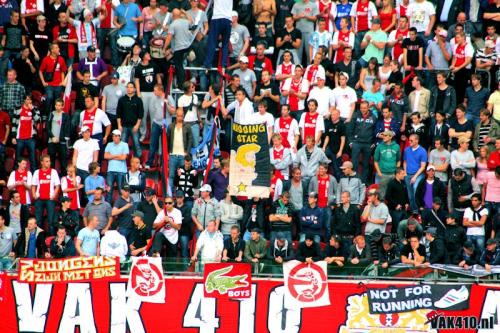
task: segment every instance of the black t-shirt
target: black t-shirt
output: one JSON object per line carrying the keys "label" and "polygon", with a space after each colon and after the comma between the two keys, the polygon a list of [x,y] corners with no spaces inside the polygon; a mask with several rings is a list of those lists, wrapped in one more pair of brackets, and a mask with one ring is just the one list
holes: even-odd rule
{"label": "black t-shirt", "polygon": [[281,38],[283,42],[285,35],[290,35],[291,39],[291,41],[290,42],[286,42],[282,45],[280,49],[283,50],[290,49],[294,49],[292,42],[294,42],[298,39],[302,39],[302,34],[298,29],[294,28],[293,30],[289,32],[285,29],[282,29],[279,33],[277,37],[281,37]]}
{"label": "black t-shirt", "polygon": [[[414,257],[414,252],[412,248],[411,247],[410,242],[403,247],[403,248],[401,252],[401,256],[405,256],[409,259],[412,260],[416,259]],[[425,247],[423,244],[419,244],[417,251],[419,255],[425,258],[426,254]]]}
{"label": "black t-shirt", "polygon": [[34,47],[38,54],[40,58],[41,59],[42,59],[47,55],[49,48],[49,46],[52,40],[52,33],[47,29],[43,30],[45,31],[40,31],[37,27],[30,35],[30,40],[32,40],[34,45]]}
{"label": "black t-shirt", "polygon": [[[143,199],[138,205],[136,209],[144,213],[144,219],[143,219],[146,224],[148,228],[149,233],[151,233],[152,226],[155,219],[157,215],[156,209],[153,203],[149,203],[147,200]],[[162,200],[158,200],[158,204],[162,209],[163,205],[163,204]]]}
{"label": "black t-shirt", "polygon": [[[332,61],[326,58],[321,61],[321,66],[323,66],[325,70],[325,74],[332,73],[330,74],[335,74],[335,69],[336,71],[335,65]],[[335,87],[335,83],[327,74],[326,78],[326,82],[325,84],[332,89]]]}
{"label": "black t-shirt", "polygon": [[92,84],[91,83],[87,84],[84,84],[83,82],[79,82],[75,84],[74,89],[76,91],[75,108],[77,110],[84,110],[85,108],[85,97],[90,96],[94,97],[92,98],[98,97],[99,93],[98,88]]}
{"label": "black t-shirt", "polygon": [[435,110],[438,111],[442,111],[443,109],[444,101],[446,90],[442,90],[438,88],[437,89],[437,93],[438,91],[436,102]]}
{"label": "black t-shirt", "polygon": [[19,83],[26,87],[32,87],[33,85],[33,75],[36,75],[31,72],[31,67],[27,64],[26,59],[16,58],[13,63],[13,68],[16,70],[17,74],[17,79]]}
{"label": "black t-shirt", "polygon": [[192,229],[192,224],[191,211],[188,206],[187,207],[185,203],[180,209],[176,204],[176,208],[180,210],[182,215],[182,221],[181,228],[178,233],[182,236],[189,236],[190,240],[192,237],[193,232]]}
{"label": "black t-shirt", "polygon": [[[262,84],[264,83],[259,83],[256,88],[256,95],[262,95],[265,90],[270,90],[272,95],[277,96],[275,95],[280,95],[279,89],[277,85],[273,82],[272,81],[267,85]],[[268,107],[267,111],[273,115],[273,117],[278,118],[280,116],[278,108],[278,103],[273,101],[270,97],[266,97],[262,99],[265,100],[268,106]]]}
{"label": "black t-shirt", "polygon": [[334,65],[335,67],[335,73],[346,72],[349,76],[349,78],[347,84],[350,87],[354,89],[356,84],[358,80],[358,74],[360,70],[358,63],[353,63],[352,59],[347,65],[346,65],[343,60]]}
{"label": "black t-shirt", "polygon": [[[461,124],[455,119],[450,120],[450,129],[454,129],[456,133],[457,132],[461,132],[464,133],[468,131],[474,132],[474,126],[472,122],[473,121],[468,120],[467,119],[465,123]],[[451,142],[451,146],[453,150],[458,148],[458,139],[456,138],[452,138]]]}
{"label": "black t-shirt", "polygon": [[[490,25],[490,24],[495,26],[497,32],[500,31],[500,22],[492,20],[484,20],[483,27],[484,28],[483,30],[485,31],[487,26]],[[489,5],[485,11],[485,13],[489,13],[493,14],[496,13],[500,13],[500,7],[497,7],[497,5],[493,3],[494,4]]]}
{"label": "black t-shirt", "polygon": [[151,235],[150,231],[148,234],[148,229],[146,225],[144,225],[144,227],[140,229],[134,228],[131,239],[135,248],[141,248],[147,245],[147,242],[150,237],[151,239]]}
{"label": "black t-shirt", "polygon": [[[131,229],[134,228],[133,220],[132,219],[132,215],[134,211],[134,207],[132,204],[130,207],[118,215],[116,217],[115,224],[121,228],[127,229]],[[116,201],[114,205],[114,207],[118,208],[119,209],[123,207],[129,203],[133,203],[133,199],[129,198],[130,201],[126,201],[123,197],[120,196]]]}
{"label": "black t-shirt", "polygon": [[263,42],[266,44],[266,48],[268,48],[272,46],[274,46],[274,42],[272,38],[267,36],[258,36],[258,35],[252,39],[252,45],[255,46],[260,42],[262,41]]}
{"label": "black t-shirt", "polygon": [[224,240],[224,249],[227,250],[227,256],[230,260],[234,260],[239,254],[240,251],[244,252],[245,246],[245,241],[241,239],[240,239],[235,243],[234,244],[231,238]]}
{"label": "black t-shirt", "polygon": [[157,82],[156,79],[156,75],[160,73],[159,69],[155,64],[151,63],[144,65],[141,63],[135,67],[135,78],[139,79],[140,89],[141,92],[153,92],[155,86]]}
{"label": "black t-shirt", "polygon": [[329,142],[328,146],[332,153],[336,154],[340,150],[341,137],[346,135],[345,125],[341,120],[334,124],[331,119],[325,120],[325,133],[329,138]]}
{"label": "black t-shirt", "polygon": [[409,38],[404,39],[402,44],[402,48],[407,50],[407,64],[410,66],[417,67],[419,64],[419,48],[423,48],[424,46],[424,42],[418,37],[413,41]]}
{"label": "black t-shirt", "polygon": [[5,43],[4,49],[17,52],[21,50],[22,46],[22,36],[26,36],[26,29],[22,26],[20,22],[16,25],[12,25],[11,22],[7,22],[4,27]]}

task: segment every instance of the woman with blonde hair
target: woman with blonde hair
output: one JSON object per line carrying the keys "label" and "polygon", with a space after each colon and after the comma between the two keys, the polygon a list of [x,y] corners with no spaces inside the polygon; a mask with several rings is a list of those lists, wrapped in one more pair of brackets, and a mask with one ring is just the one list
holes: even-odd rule
{"label": "woman with blonde hair", "polygon": [[489,158],[490,152],[488,146],[484,145],[486,146],[482,146],[479,150],[479,155],[476,159],[477,172],[476,176],[476,180],[482,191],[482,188],[484,184],[487,180],[488,172],[490,172],[487,166],[487,162]]}

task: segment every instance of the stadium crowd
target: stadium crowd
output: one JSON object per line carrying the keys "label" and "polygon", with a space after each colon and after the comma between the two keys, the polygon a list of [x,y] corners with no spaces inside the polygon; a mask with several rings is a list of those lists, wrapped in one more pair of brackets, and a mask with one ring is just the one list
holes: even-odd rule
{"label": "stadium crowd", "polygon": [[[398,262],[418,266],[445,262],[463,267],[500,265],[500,109],[500,58],[500,0],[399,0],[356,1],[306,0],[213,0],[213,7],[197,0],[48,0],[0,1],[0,186],[4,195],[0,221],[0,269],[7,267],[17,257],[39,258],[100,255],[135,256],[146,254],[209,261],[282,262],[293,258],[307,262],[322,260],[336,266],[378,264],[385,268]],[[272,171],[269,198],[232,197],[228,190],[231,123],[267,125]],[[191,149],[209,145],[212,124],[216,124],[219,151],[210,170],[196,163]],[[168,175],[162,175],[163,155],[168,153]],[[168,147],[161,147],[163,126],[167,127]]]}

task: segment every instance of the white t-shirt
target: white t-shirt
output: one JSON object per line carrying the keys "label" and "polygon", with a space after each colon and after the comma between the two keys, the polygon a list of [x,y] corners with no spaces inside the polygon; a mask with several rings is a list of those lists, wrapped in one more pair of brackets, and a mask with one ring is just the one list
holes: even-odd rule
{"label": "white t-shirt", "polygon": [[[167,212],[167,217],[168,221],[166,225],[162,227],[160,231],[171,244],[176,244],[178,240],[178,230],[172,228],[170,224],[174,223],[179,225],[182,224],[182,214],[179,209],[173,208],[172,212]],[[156,217],[153,223],[154,224],[163,222],[165,218],[165,210],[161,210]]]}
{"label": "white t-shirt", "polygon": [[212,19],[222,19],[220,18],[231,20],[232,16],[233,5],[233,1],[231,0],[214,0],[213,14]]}
{"label": "white t-shirt", "polygon": [[342,88],[339,86],[334,88],[331,95],[332,99],[331,104],[336,107],[337,110],[339,110],[341,118],[348,118],[351,114],[352,107],[352,103],[356,103],[357,99],[356,91],[347,85],[346,88]]}
{"label": "white t-shirt", "polygon": [[185,108],[185,112],[184,121],[187,122],[197,122],[198,120],[197,111],[198,107],[198,98],[196,94],[191,95],[193,96],[182,95],[178,100],[177,105],[179,107],[188,108],[192,103],[193,105],[188,112]]}
{"label": "white t-shirt", "polygon": [[331,95],[332,91],[329,87],[325,86],[322,88],[320,88],[316,86],[310,92],[308,97],[308,101],[312,99],[314,99],[318,102],[318,106],[317,111],[320,115],[321,117],[325,117],[329,115],[330,111],[329,111]]}
{"label": "white t-shirt", "polygon": [[211,235],[205,229],[200,235],[196,243],[196,248],[200,251],[201,261],[203,263],[209,262],[213,262],[217,261],[218,257],[222,255],[223,247],[224,246],[223,241],[223,236],[221,232],[217,231]]}
{"label": "white t-shirt", "polygon": [[246,98],[241,105],[237,100],[229,104],[227,108],[228,112],[234,110],[234,122],[243,125],[247,125],[254,124],[253,116],[255,112],[254,113],[254,108],[252,102]]}
{"label": "white t-shirt", "polygon": [[93,156],[95,151],[99,151],[100,148],[97,140],[91,138],[87,141],[83,140],[85,139],[80,139],[75,142],[73,146],[74,150],[78,153],[76,163],[76,167],[81,170],[89,172],[89,164],[93,162]]}
{"label": "white t-shirt", "polygon": [[[484,224],[483,226],[477,227],[468,227],[466,228],[467,230],[466,234],[469,235],[479,236],[483,236],[485,235],[485,231]],[[473,216],[473,212],[472,208],[468,207],[464,212],[464,214],[463,218],[472,221],[474,220]],[[483,207],[479,213],[480,217],[489,215],[488,214],[488,209]]]}
{"label": "white t-shirt", "polygon": [[258,112],[253,115],[254,124],[260,124],[265,123],[269,133],[270,130],[271,132],[274,125],[274,118],[271,114],[267,112],[263,115]]}
{"label": "white t-shirt", "polygon": [[409,19],[410,27],[415,27],[418,32],[424,32],[427,30],[430,20],[430,16],[436,14],[434,6],[431,2],[425,1],[420,3],[416,2],[410,3],[407,9],[406,15]]}

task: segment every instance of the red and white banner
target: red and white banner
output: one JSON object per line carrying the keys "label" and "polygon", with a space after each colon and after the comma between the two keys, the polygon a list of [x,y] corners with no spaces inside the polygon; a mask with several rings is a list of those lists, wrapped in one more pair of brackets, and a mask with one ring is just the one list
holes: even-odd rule
{"label": "red and white banner", "polygon": [[4,272],[0,272],[0,303],[4,301],[5,296],[5,292],[6,286],[5,286],[7,278],[6,274]]}
{"label": "red and white banner", "polygon": [[76,257],[61,259],[29,259],[23,258],[19,259],[18,270],[19,280],[24,282],[47,283],[62,283],[88,281],[103,279],[110,279],[119,277],[120,274],[119,257],[92,256],[90,257]]}
{"label": "red and white banner", "polygon": [[128,281],[127,290],[127,296],[144,302],[155,303],[165,303],[165,280],[163,274],[162,262],[160,257],[132,257],[132,265]]}
{"label": "red and white banner", "polygon": [[284,301],[287,292],[283,279],[252,279],[252,296],[247,299],[217,299],[204,297],[204,286],[202,278],[182,277],[167,277],[165,281],[167,296],[164,304],[144,303],[136,298],[126,296],[127,277],[79,283],[23,283],[18,281],[16,276],[8,275],[6,283],[6,299],[0,306],[2,333],[7,333],[23,331],[60,333],[75,332],[103,332],[118,333],[165,332],[188,333],[208,332],[219,333],[299,333],[322,332],[329,333],[400,332],[423,333],[500,333],[500,284],[471,284],[469,307],[463,310],[423,309],[397,313],[371,314],[367,292],[373,289],[385,289],[393,287],[418,286],[423,284],[408,282],[384,281],[363,283],[355,280],[330,280],[327,285],[332,305],[314,308],[301,308],[293,306]]}
{"label": "red and white banner", "polygon": [[301,308],[316,307],[330,305],[330,301],[328,289],[327,267],[327,263],[323,261],[311,263],[311,264],[301,262],[296,260],[294,260],[283,263],[284,280],[287,292],[286,302],[296,303],[295,305]]}
{"label": "red and white banner", "polygon": [[204,296],[222,299],[239,298],[249,298],[252,296],[251,289],[251,265],[246,263],[208,263],[204,265]]}

